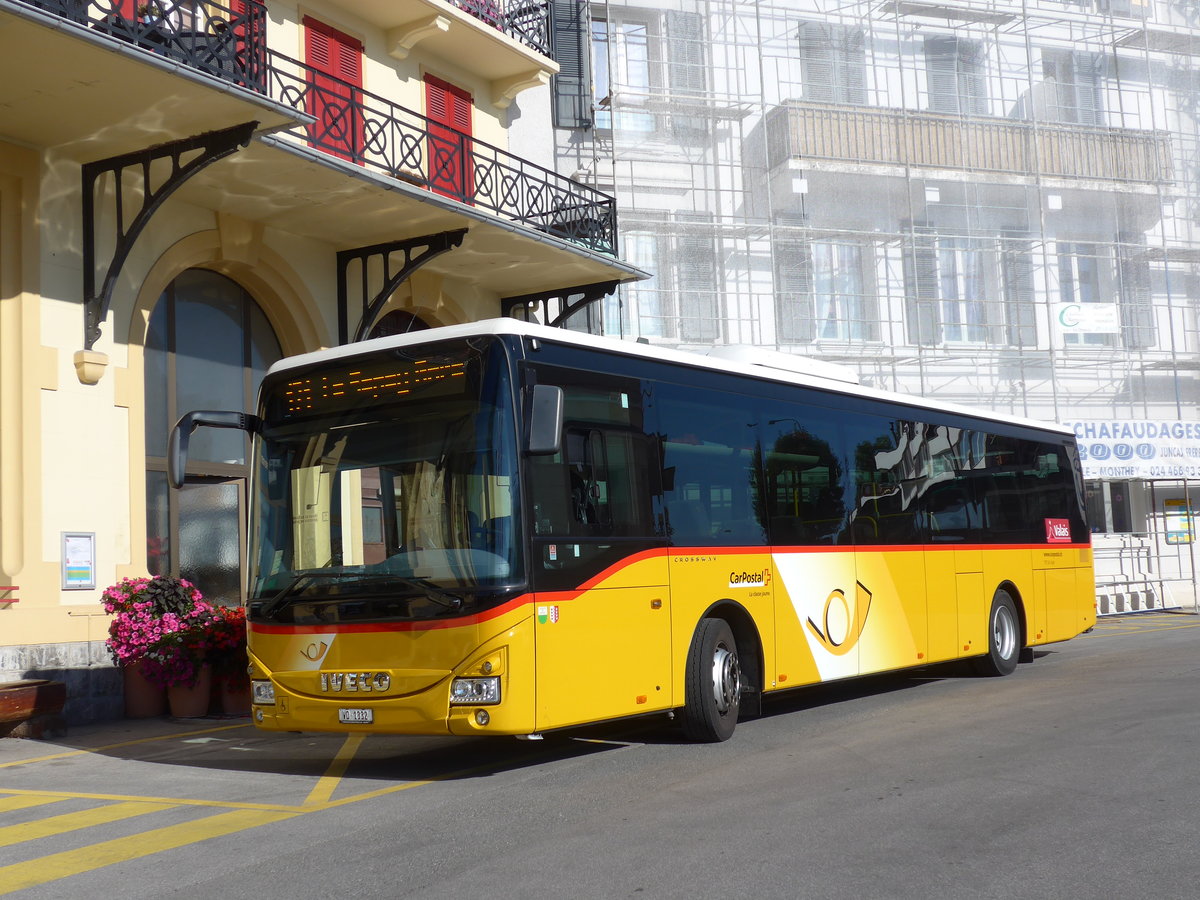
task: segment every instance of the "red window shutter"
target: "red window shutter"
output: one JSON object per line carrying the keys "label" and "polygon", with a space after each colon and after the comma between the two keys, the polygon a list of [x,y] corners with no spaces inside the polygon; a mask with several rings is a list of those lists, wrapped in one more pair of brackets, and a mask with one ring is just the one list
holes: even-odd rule
{"label": "red window shutter", "polygon": [[429,158],[429,179],[435,191],[470,203],[473,192],[473,163],[471,155],[472,97],[467,91],[433,76],[425,76],[427,117],[430,121]]}
{"label": "red window shutter", "polygon": [[342,158],[362,163],[363,121],[360,107],[362,82],[362,44],[352,37],[316,19],[304,17],[306,61],[309,67],[306,111],[317,119],[309,129],[310,143]]}

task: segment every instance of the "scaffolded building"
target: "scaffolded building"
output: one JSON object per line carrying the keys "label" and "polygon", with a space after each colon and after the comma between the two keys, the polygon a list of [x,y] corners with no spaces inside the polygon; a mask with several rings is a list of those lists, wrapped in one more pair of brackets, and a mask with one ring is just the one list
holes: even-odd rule
{"label": "scaffolded building", "polygon": [[1200,6],[1185,0],[931,0],[924,2],[789,0],[556,0],[551,5],[559,70],[549,90],[556,132],[555,168],[617,197],[623,256],[655,277],[622,286],[598,303],[578,305],[567,326],[685,347],[722,343],[755,345],[850,365],[871,385],[1074,424],[1082,437],[1103,612],[1194,602],[1190,480],[1200,475],[1197,302],[1200,291]]}

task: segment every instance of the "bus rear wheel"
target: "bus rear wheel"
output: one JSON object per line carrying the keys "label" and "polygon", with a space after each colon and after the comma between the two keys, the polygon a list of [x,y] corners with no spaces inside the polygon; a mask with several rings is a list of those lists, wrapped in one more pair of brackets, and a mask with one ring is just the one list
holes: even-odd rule
{"label": "bus rear wheel", "polygon": [[1015,602],[1007,590],[999,589],[994,596],[989,613],[988,624],[988,655],[977,658],[974,662],[976,670],[979,674],[987,676],[1005,676],[1010,674],[1016,669],[1021,647],[1021,630]]}
{"label": "bus rear wheel", "polygon": [[723,618],[704,618],[698,625],[689,648],[685,684],[685,703],[682,716],[682,725],[685,736],[692,740],[706,742],[726,741],[734,733],[740,709],[742,682],[736,641],[729,625]]}

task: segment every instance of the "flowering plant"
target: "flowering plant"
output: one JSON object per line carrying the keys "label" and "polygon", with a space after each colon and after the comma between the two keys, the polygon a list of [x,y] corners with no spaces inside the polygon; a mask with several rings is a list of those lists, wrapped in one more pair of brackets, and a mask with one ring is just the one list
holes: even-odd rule
{"label": "flowering plant", "polygon": [[208,630],[208,656],[215,677],[234,688],[247,678],[247,667],[248,663],[247,646],[246,611],[242,606],[217,608]]}
{"label": "flowering plant", "polygon": [[143,672],[150,681],[165,685],[194,684],[207,650],[207,631],[217,612],[188,581],[164,576],[149,578],[125,579],[103,591],[102,600],[105,610],[113,615],[106,645],[116,665],[127,666],[143,660]]}
{"label": "flowering plant", "polygon": [[157,642],[148,650],[143,658],[142,672],[149,681],[169,687],[177,685],[194,685],[201,674],[201,668],[207,660],[209,645],[208,629],[216,617],[216,611],[209,605],[201,600],[190,615],[170,621],[170,614],[164,618],[164,632]]}

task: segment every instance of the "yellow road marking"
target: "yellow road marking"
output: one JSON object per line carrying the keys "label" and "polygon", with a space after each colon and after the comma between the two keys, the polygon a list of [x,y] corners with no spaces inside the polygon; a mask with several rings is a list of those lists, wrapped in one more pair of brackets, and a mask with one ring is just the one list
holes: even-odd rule
{"label": "yellow road marking", "polygon": [[213,838],[293,818],[297,813],[270,812],[253,810],[236,810],[196,821],[179,824],[141,833],[132,837],[123,837],[68,851],[58,853],[25,862],[0,867],[0,894],[5,894],[91,871],[113,864],[143,857]]}
{"label": "yellow road marking", "polygon": [[292,804],[265,804],[244,802],[167,797],[90,793],[71,791],[24,790],[0,788],[0,795],[27,796],[37,797],[42,796],[58,799],[80,799],[122,802],[137,802],[162,803],[178,806],[190,806],[207,808],[234,809],[277,812],[298,813],[306,811],[305,807]]}
{"label": "yellow road marking", "polygon": [[361,745],[365,736],[361,734],[350,734],[346,739],[338,753],[331,762],[325,774],[321,777],[304,802],[304,807],[323,805],[329,801],[344,774],[347,767]]}
{"label": "yellow road marking", "polygon": [[42,756],[0,763],[0,768],[5,768],[47,761],[100,752],[147,743],[176,739],[235,729],[251,727],[249,723],[240,723],[233,725],[221,726],[198,730],[131,740],[112,744],[80,749]]}
{"label": "yellow road marking", "polygon": [[[137,859],[222,836],[286,820],[308,813],[335,808],[438,782],[494,771],[490,763],[346,797],[335,801],[331,799],[366,736],[350,734],[302,805],[259,804],[178,798],[141,797],[93,793],[0,789],[0,811],[20,809],[70,799],[114,800],[111,805],[84,812],[51,817],[36,823],[0,828],[0,846],[46,837],[143,814],[178,807],[224,808],[229,811],[203,818],[70,850],[0,868],[0,895],[44,884],[130,860]],[[173,739],[247,726],[237,725],[131,741],[51,755],[7,764],[18,765],[90,753],[136,744]],[[529,754],[526,759],[533,759],[542,754]]]}
{"label": "yellow road marking", "polygon": [[174,808],[171,804],[138,802],[123,802],[87,810],[58,815],[23,824],[0,827],[0,847],[65,833],[99,824],[105,824],[136,816]]}
{"label": "yellow road marking", "polygon": [[29,792],[29,796],[17,795],[0,798],[0,813],[15,811],[61,801],[67,797],[55,796],[45,796],[40,792]]}

